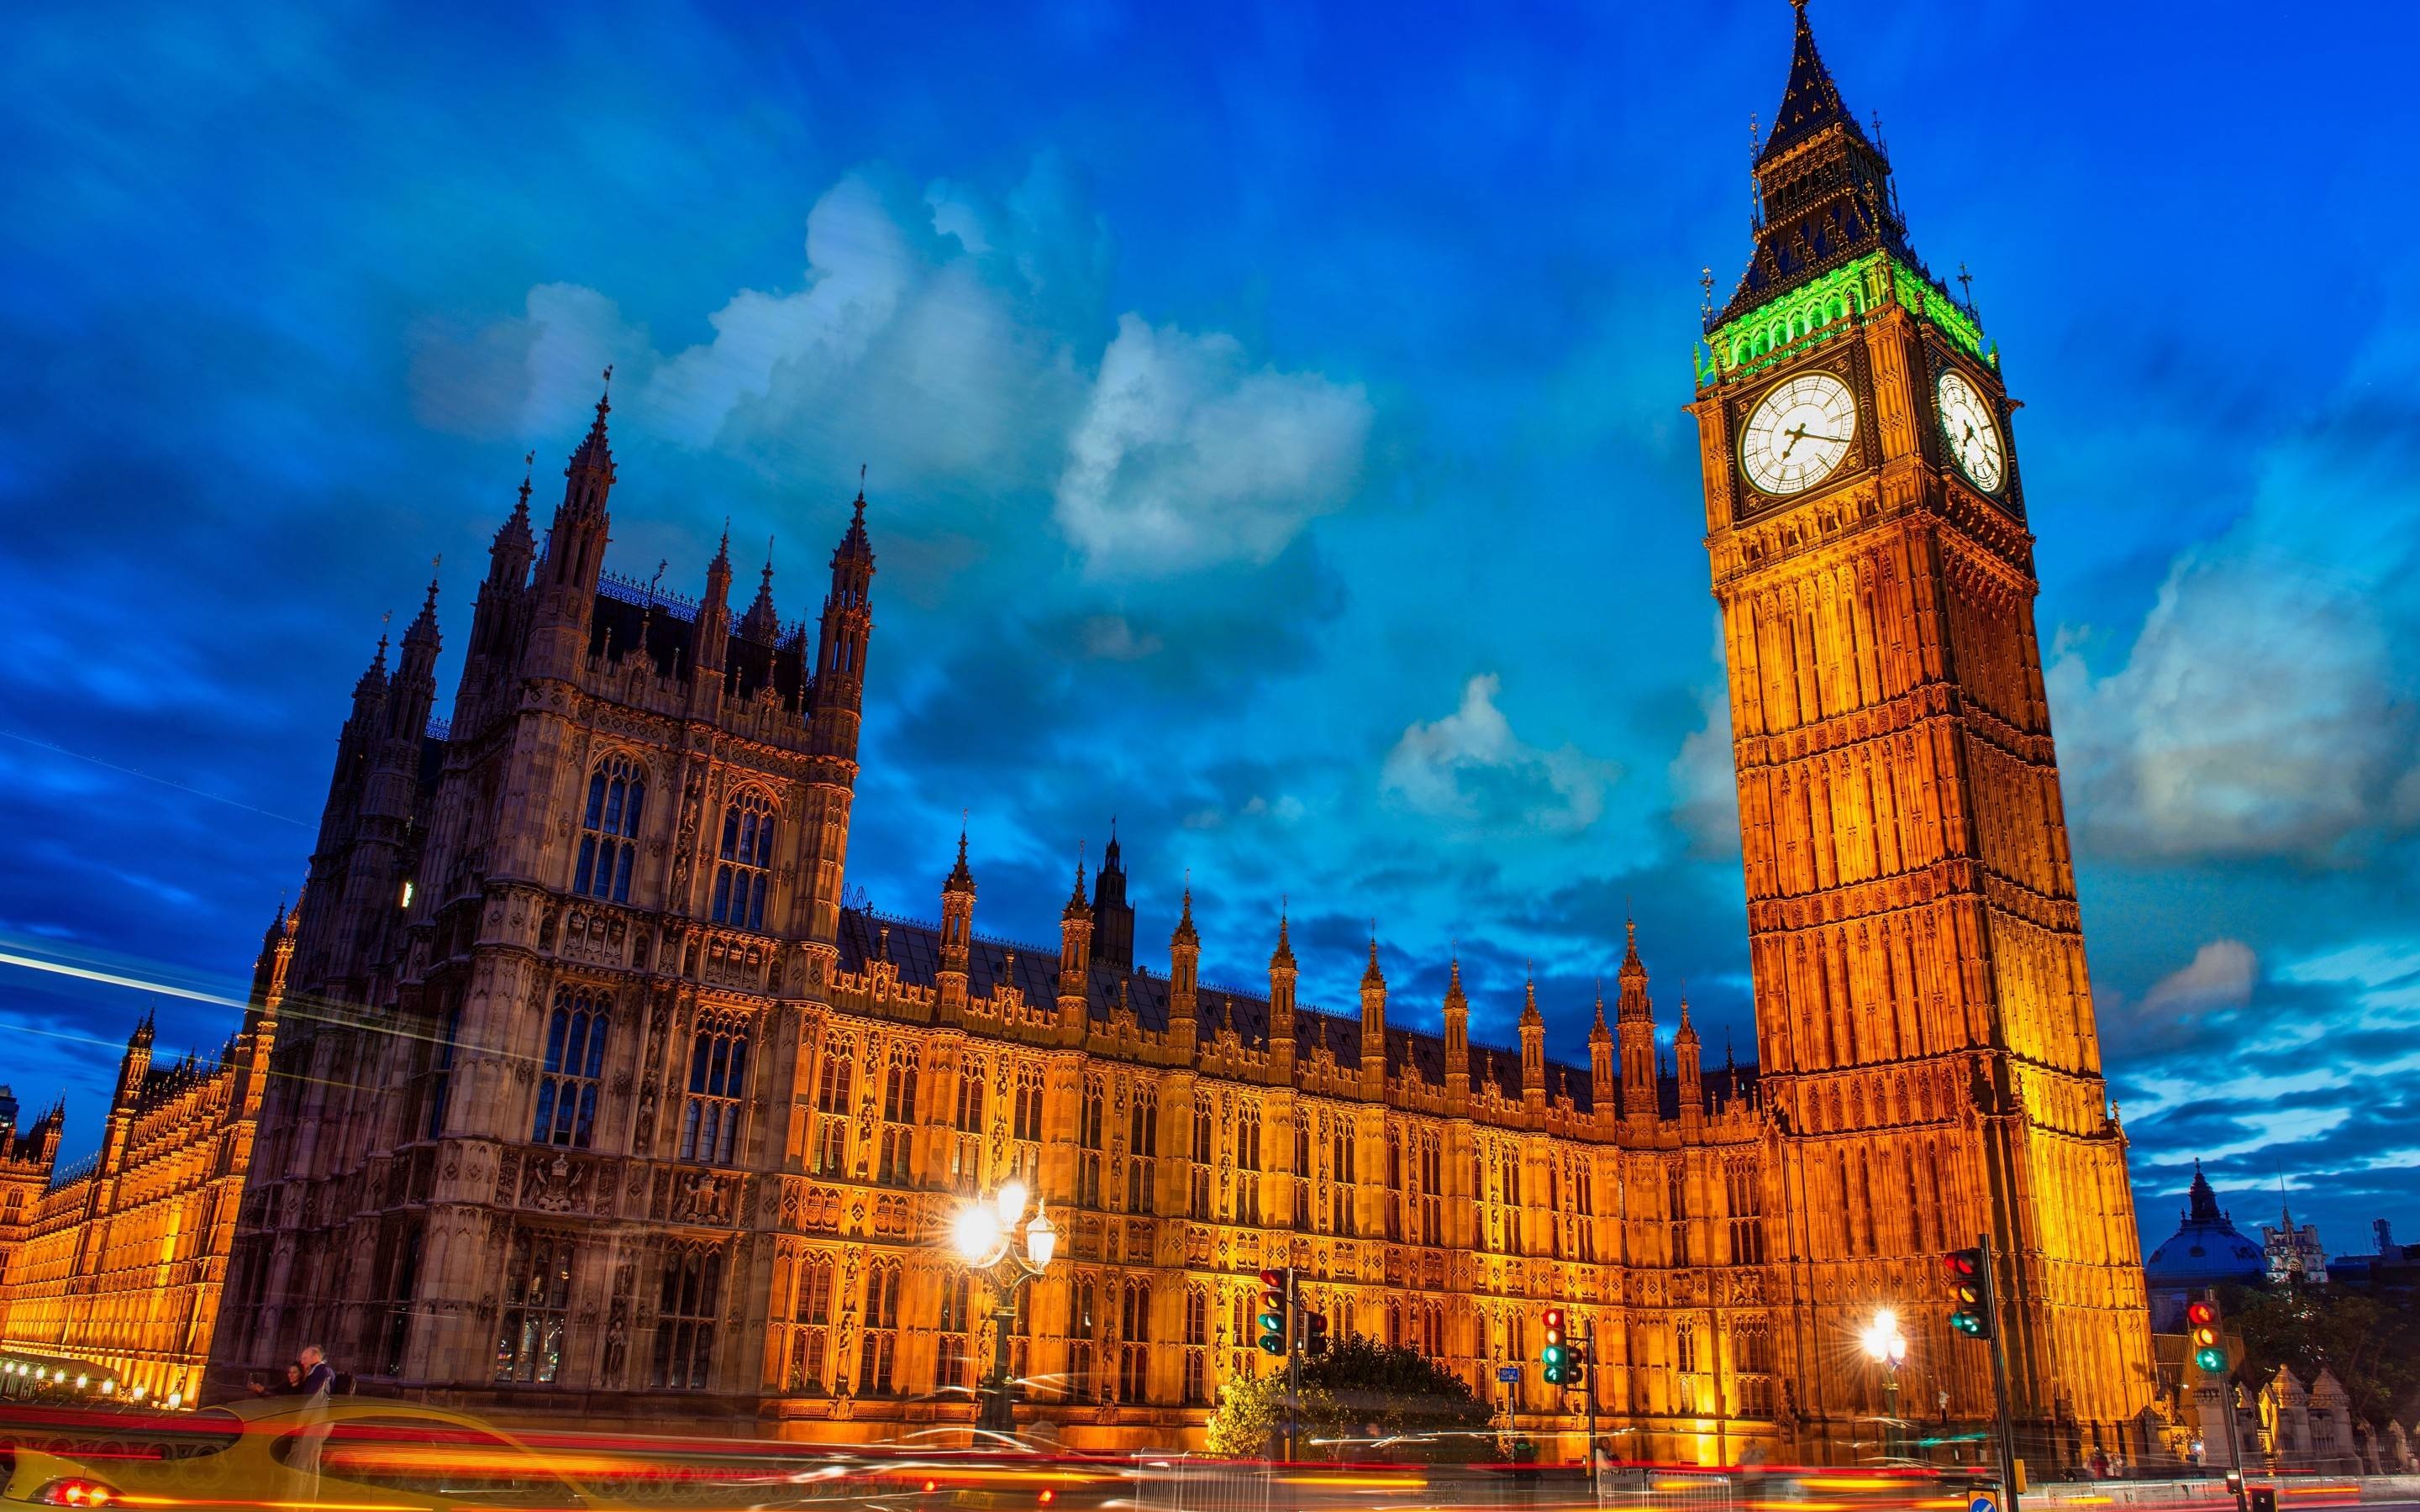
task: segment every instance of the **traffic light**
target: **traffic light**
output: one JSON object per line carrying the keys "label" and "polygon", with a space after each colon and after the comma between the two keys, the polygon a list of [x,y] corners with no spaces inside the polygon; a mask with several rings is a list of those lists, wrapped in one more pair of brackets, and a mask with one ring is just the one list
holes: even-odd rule
{"label": "traffic light", "polygon": [[1566,1345],[1566,1359],[1561,1368],[1559,1383],[1567,1389],[1576,1389],[1585,1386],[1587,1380],[1588,1359],[1587,1339],[1576,1339]]}
{"label": "traffic light", "polygon": [[1281,1356],[1288,1351],[1290,1332],[1288,1324],[1292,1300],[1292,1273],[1290,1268],[1262,1269],[1259,1278],[1263,1290],[1261,1308],[1256,1320],[1259,1328],[1257,1346],[1267,1354]]}
{"label": "traffic light", "polygon": [[1948,1320],[1955,1333],[1973,1338],[1989,1341],[1993,1335],[1990,1257],[1985,1249],[1978,1247],[1947,1252],[1944,1261],[1950,1277],[1955,1306]]}
{"label": "traffic light", "polygon": [[1549,1384],[1561,1384],[1565,1378],[1568,1356],[1563,1335],[1565,1316],[1560,1308],[1549,1308],[1543,1315],[1544,1340],[1540,1358],[1544,1366],[1544,1378]]}
{"label": "traffic light", "polygon": [[1302,1350],[1307,1357],[1316,1358],[1326,1355],[1330,1346],[1327,1321],[1324,1314],[1311,1309],[1307,1305],[1302,1308]]}
{"label": "traffic light", "polygon": [[2214,1299],[2207,1298],[2189,1304],[2185,1314],[2188,1326],[2188,1342],[2195,1365],[2206,1374],[2222,1375],[2227,1371],[2228,1362],[2221,1333],[2221,1316]]}

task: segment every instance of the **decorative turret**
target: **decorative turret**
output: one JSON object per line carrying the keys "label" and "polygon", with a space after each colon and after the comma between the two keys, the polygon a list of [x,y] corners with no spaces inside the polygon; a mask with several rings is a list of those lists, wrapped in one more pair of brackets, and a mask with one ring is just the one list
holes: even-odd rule
{"label": "decorative turret", "polygon": [[1368,961],[1359,986],[1361,1015],[1360,1050],[1364,1094],[1374,1098],[1383,1096],[1387,1059],[1386,1032],[1387,983],[1380,965],[1373,918],[1369,943]]}
{"label": "decorative turret", "polygon": [[1684,992],[1680,1001],[1679,1024],[1674,1041],[1676,1073],[1681,1118],[1684,1126],[1696,1123],[1703,1116],[1704,1104],[1701,1079],[1701,1050],[1699,1039],[1690,1021],[1687,999]]}
{"label": "decorative turret", "polygon": [[779,620],[770,587],[773,577],[772,554],[774,542],[768,537],[766,562],[761,569],[759,590],[738,625],[739,634],[750,641],[768,647],[774,646],[779,639]]}
{"label": "decorative turret", "polygon": [[547,676],[570,677],[586,655],[588,632],[611,528],[608,502],[615,473],[607,435],[610,397],[600,393],[592,427],[565,468],[566,489],[548,533],[544,561],[537,577],[539,590],[535,619],[539,640],[539,671]]}
{"label": "decorative turret", "polygon": [[[489,569],[474,598],[472,626],[453,711],[458,721],[463,721],[466,733],[476,728],[493,687],[517,657],[520,633],[525,623],[524,606],[535,548],[528,501],[532,485],[526,471],[514,507],[492,539]],[[534,452],[525,455],[525,468],[534,463]]]}
{"label": "decorative turret", "polygon": [[491,542],[489,571],[486,581],[496,588],[516,592],[526,586],[535,553],[535,543],[529,505],[533,479],[528,469],[534,465],[535,452],[525,454],[525,475],[518,490],[516,503],[506,519],[498,529]]}
{"label": "decorative turret", "polygon": [[1534,974],[1525,974],[1525,1002],[1517,1023],[1524,1103],[1536,1111],[1543,1111],[1545,1094],[1544,1025],[1537,1005]]}
{"label": "decorative turret", "polygon": [[439,581],[432,576],[422,607],[404,635],[396,674],[390,691],[389,733],[406,746],[411,763],[417,767],[419,743],[427,729],[435,695],[434,667],[442,646],[436,613]]}
{"label": "decorative turret", "polygon": [[1620,1043],[1623,1111],[1626,1116],[1653,1118],[1658,1110],[1652,1005],[1647,992],[1648,977],[1636,947],[1636,921],[1626,921],[1626,952],[1619,973],[1617,1032]]}
{"label": "decorative turret", "polygon": [[1268,967],[1269,991],[1268,1037],[1273,1065],[1282,1069],[1285,1083],[1289,1084],[1295,1053],[1295,997],[1298,974],[1296,961],[1290,945],[1289,920],[1281,903],[1280,933]]}
{"label": "decorative turret", "polygon": [[1085,895],[1085,868],[1079,854],[1072,893],[1063,911],[1062,927],[1063,945],[1059,974],[1058,1007],[1062,1022],[1080,1027],[1086,1022],[1093,924],[1092,911]]}
{"label": "decorative turret", "polygon": [[1183,890],[1180,919],[1171,933],[1170,945],[1170,1009],[1171,1026],[1183,1032],[1194,1032],[1187,1027],[1196,1024],[1199,1011],[1198,974],[1200,941],[1191,912],[1189,877]]}
{"label": "decorative turret", "polygon": [[1125,970],[1133,969],[1134,911],[1126,898],[1126,880],[1113,817],[1101,868],[1096,875],[1092,905],[1094,928],[1094,957],[1102,963]]}
{"label": "decorative turret", "polygon": [[1469,1083],[1467,1026],[1468,1005],[1461,977],[1457,953],[1450,957],[1449,980],[1442,1004],[1445,1074],[1450,1103],[1457,1103],[1467,1096]]}
{"label": "decorative turret", "polygon": [[707,566],[705,593],[700,601],[692,630],[690,661],[696,686],[702,689],[718,682],[726,668],[730,629],[729,591],[734,577],[728,551],[728,525],[727,520],[715,555]]}
{"label": "decorative turret", "polygon": [[1613,1034],[1606,1025],[1600,978],[1594,1000],[1594,1016],[1589,1038],[1591,1080],[1592,1106],[1610,1112],[1617,1107],[1618,1088]]}
{"label": "decorative turret", "polygon": [[963,1010],[968,999],[972,913],[976,899],[976,888],[968,859],[968,835],[962,824],[954,868],[946,877],[942,888],[942,924],[936,983],[939,1005],[945,1010]]}
{"label": "decorative turret", "polygon": [[871,637],[870,583],[876,568],[864,522],[866,501],[861,487],[855,501],[852,520],[831,558],[831,583],[822,613],[820,636],[808,702],[808,716],[817,752],[853,762],[857,752],[864,682],[864,666]]}

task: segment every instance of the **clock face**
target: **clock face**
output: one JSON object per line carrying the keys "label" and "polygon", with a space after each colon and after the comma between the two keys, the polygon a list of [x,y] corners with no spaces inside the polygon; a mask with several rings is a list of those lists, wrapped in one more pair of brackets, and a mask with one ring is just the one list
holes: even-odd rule
{"label": "clock face", "polygon": [[1823,482],[1839,467],[1854,436],[1855,405],[1849,388],[1838,378],[1827,373],[1811,373],[1793,378],[1769,391],[1753,409],[1741,438],[1741,464],[1747,480],[1761,491],[1774,495],[1793,495]]}
{"label": "clock face", "polygon": [[1976,485],[1986,491],[1997,493],[2006,478],[2006,459],[2002,440],[1987,401],[1965,377],[1955,369],[1944,370],[1937,382],[1937,408],[1947,446],[1960,470]]}

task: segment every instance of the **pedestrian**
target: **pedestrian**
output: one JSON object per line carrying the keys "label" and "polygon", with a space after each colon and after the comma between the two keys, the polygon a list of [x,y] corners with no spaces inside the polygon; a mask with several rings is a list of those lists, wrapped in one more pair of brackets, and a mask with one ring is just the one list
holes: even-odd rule
{"label": "pedestrian", "polygon": [[295,1437],[289,1467],[312,1479],[312,1500],[317,1501],[322,1451],[331,1430],[330,1405],[335,1376],[320,1345],[307,1345],[298,1354],[299,1378],[294,1391],[303,1401],[298,1415],[303,1425]]}
{"label": "pedestrian", "polygon": [[2090,1459],[2090,1473],[2094,1479],[2108,1479],[2110,1464],[2109,1458],[2104,1448],[2096,1447]]}

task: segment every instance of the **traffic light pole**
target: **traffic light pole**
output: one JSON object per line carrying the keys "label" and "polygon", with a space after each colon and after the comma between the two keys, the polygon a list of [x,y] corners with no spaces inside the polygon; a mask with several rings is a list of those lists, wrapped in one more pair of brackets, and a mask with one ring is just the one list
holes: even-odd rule
{"label": "traffic light pole", "polygon": [[2020,1494],[2017,1484],[2008,1373],[2002,1334],[2000,1310],[1991,1235],[1978,1236],[1983,1260],[1984,1297],[1991,1319],[1990,1341],[1998,1430],[1998,1449],[2002,1477],[2004,1512],[2020,1512]]}
{"label": "traffic light pole", "polygon": [[1288,1403],[1286,1443],[1286,1459],[1291,1462],[1298,1458],[1299,1396],[1300,1361],[1302,1350],[1302,1316],[1300,1307],[1298,1272],[1290,1267],[1285,1271],[1288,1361]]}
{"label": "traffic light pole", "polygon": [[1582,1386],[1587,1432],[1585,1447],[1589,1483],[1593,1489],[1597,1485],[1596,1412],[1594,1398],[1595,1378],[1594,1320],[1591,1315],[1585,1323],[1582,1357]]}

